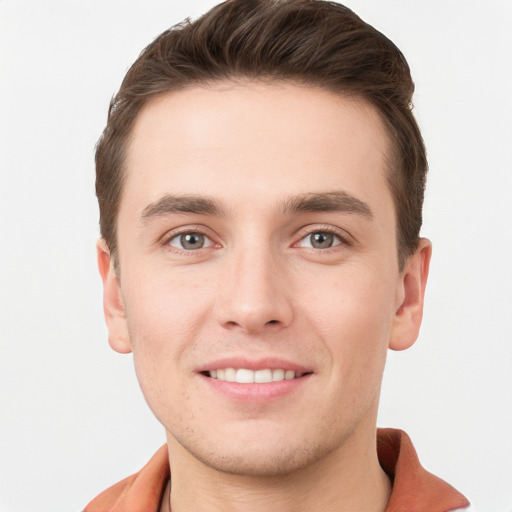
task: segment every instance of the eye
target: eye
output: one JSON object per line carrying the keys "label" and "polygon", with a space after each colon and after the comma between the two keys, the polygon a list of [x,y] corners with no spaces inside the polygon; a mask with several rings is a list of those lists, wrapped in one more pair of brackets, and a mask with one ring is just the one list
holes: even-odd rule
{"label": "eye", "polygon": [[303,247],[317,249],[328,249],[335,246],[339,245],[343,243],[340,237],[330,232],[326,231],[317,231],[307,235],[299,241],[298,246]]}
{"label": "eye", "polygon": [[201,233],[197,232],[185,232],[187,233],[182,233],[171,238],[168,242],[169,245],[178,249],[189,251],[193,251],[212,246],[213,244],[212,240],[205,235]]}

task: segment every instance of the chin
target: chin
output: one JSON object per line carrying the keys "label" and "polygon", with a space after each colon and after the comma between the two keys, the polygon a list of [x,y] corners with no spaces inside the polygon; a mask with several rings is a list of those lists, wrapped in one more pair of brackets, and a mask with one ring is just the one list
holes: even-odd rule
{"label": "chin", "polygon": [[216,453],[202,458],[199,454],[194,455],[200,460],[209,467],[223,473],[240,476],[255,477],[282,477],[299,471],[309,466],[318,460],[322,458],[322,455],[306,448],[299,448],[295,449],[287,448],[281,448],[279,451],[273,450],[271,455],[262,454],[260,449],[254,452],[248,451],[242,455],[238,452],[231,451],[231,453],[222,454]]}
{"label": "chin", "polygon": [[[207,467],[226,474],[251,477],[282,477],[304,469],[327,457],[340,446],[327,436],[319,437],[314,436],[313,439],[286,439],[280,438],[272,439],[268,433],[260,437],[255,435],[253,439],[249,439],[245,436],[240,436],[237,441],[229,440],[211,440],[207,447],[202,443],[180,443],[185,450]],[[215,447],[215,451],[211,450],[211,446]],[[317,442],[321,439],[322,443]]]}

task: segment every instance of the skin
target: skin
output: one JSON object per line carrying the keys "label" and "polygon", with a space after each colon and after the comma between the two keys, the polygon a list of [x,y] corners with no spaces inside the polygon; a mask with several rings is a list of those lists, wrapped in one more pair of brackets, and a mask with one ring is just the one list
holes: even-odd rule
{"label": "skin", "polygon": [[[111,347],[120,352],[133,352],[138,379],[149,406],[166,429],[172,470],[171,510],[384,511],[391,487],[377,460],[375,444],[376,415],[387,348],[402,350],[413,344],[419,332],[431,247],[425,238],[400,272],[396,246],[396,216],[386,178],[387,135],[376,110],[364,101],[334,95],[323,90],[286,83],[227,82],[208,87],[195,87],[153,99],[138,116],[128,148],[127,175],[118,218],[119,268],[115,272],[106,243],[98,243],[98,263],[104,283],[104,306]],[[222,358],[236,357],[257,361],[273,357],[302,366],[309,374],[288,392],[270,397],[237,399],[214,388],[201,370]],[[205,235],[203,247],[198,249],[182,246],[184,233]],[[190,197],[212,201],[219,211],[191,206]],[[308,194],[317,194],[316,210],[300,201]],[[183,200],[188,212],[176,211],[176,197]],[[328,247],[313,245],[315,232]],[[329,207],[327,198],[336,197],[336,208]]]}

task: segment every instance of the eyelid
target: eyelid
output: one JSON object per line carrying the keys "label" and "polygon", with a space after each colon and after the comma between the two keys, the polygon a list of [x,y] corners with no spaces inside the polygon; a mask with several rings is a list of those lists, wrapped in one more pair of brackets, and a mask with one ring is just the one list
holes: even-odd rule
{"label": "eyelid", "polygon": [[[296,235],[298,239],[293,245],[295,247],[299,246],[298,244],[307,237],[314,233],[327,233],[331,234],[335,236],[339,239],[341,243],[333,246],[329,249],[332,249],[341,245],[351,246],[354,242],[353,237],[346,231],[340,228],[335,227],[331,225],[319,224],[314,224],[303,227],[299,230]],[[324,249],[326,252],[328,249]]]}
{"label": "eyelid", "polygon": [[[220,245],[212,235],[211,230],[201,225],[188,225],[184,226],[178,227],[167,232],[161,237],[160,242],[163,246],[170,248],[175,251],[188,254],[201,251],[203,249],[209,249],[216,246],[220,248]],[[198,234],[202,235],[209,240],[208,246],[194,250],[180,249],[179,247],[171,246],[170,243],[173,239],[185,234]]]}
{"label": "eyelid", "polygon": [[[168,245],[179,250],[183,250],[189,252],[193,252],[213,246],[214,244],[213,240],[205,234],[198,232],[186,232],[179,234],[175,235],[170,238],[167,243]],[[197,235],[203,237],[204,242],[202,246],[197,248],[186,249],[173,244],[174,240],[179,240],[185,235]]]}

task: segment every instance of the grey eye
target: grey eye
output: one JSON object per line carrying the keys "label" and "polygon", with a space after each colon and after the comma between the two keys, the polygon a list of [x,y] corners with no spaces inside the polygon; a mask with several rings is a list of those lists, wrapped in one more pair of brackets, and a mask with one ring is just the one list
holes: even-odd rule
{"label": "grey eye", "polygon": [[177,248],[191,251],[200,249],[211,245],[211,240],[201,233],[195,232],[188,233],[183,233],[174,237],[169,241],[169,245]]}
{"label": "grey eye", "polygon": [[315,248],[322,249],[329,248],[333,246],[334,239],[334,235],[330,233],[321,232],[317,232],[310,235],[310,240],[311,246]]}
{"label": "grey eye", "polygon": [[312,248],[317,249],[327,249],[341,244],[342,240],[336,235],[332,233],[324,231],[318,231],[309,234],[302,239],[299,244],[300,247]]}

